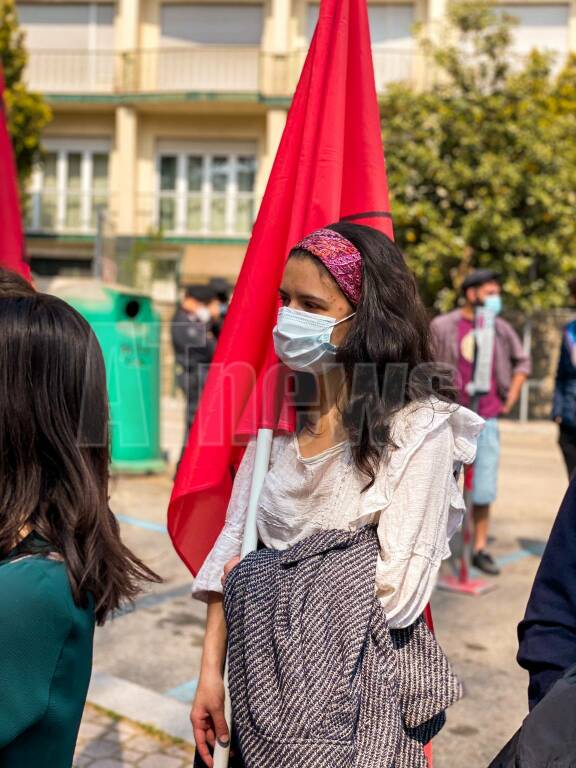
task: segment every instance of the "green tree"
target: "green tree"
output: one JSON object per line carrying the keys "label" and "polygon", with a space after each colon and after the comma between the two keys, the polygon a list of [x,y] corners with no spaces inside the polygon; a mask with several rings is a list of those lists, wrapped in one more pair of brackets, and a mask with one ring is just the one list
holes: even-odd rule
{"label": "green tree", "polygon": [[5,101],[8,113],[8,126],[15,152],[20,188],[24,192],[27,180],[34,164],[40,155],[40,144],[42,131],[51,118],[51,111],[40,95],[29,91],[23,80],[24,72],[27,62],[27,55],[24,43],[24,34],[19,27],[15,6],[13,0],[0,0],[0,62],[6,82]]}
{"label": "green tree", "polygon": [[390,88],[382,101],[383,129],[398,244],[405,250],[427,304],[442,311],[454,305],[462,278],[471,267],[494,267],[502,273],[509,303],[519,309],[532,310],[563,305],[566,297],[565,277],[576,272],[576,58],[571,58],[559,74],[551,57],[537,52],[521,59],[511,54],[512,19],[495,11],[489,0],[467,0],[450,4],[446,28],[434,37],[443,44],[422,40],[424,55],[435,64],[436,82],[430,89],[418,90],[401,83]]}

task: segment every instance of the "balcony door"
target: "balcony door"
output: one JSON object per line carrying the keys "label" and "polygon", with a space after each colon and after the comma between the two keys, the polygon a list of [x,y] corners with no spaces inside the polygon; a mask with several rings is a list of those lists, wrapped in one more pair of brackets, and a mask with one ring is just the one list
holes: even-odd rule
{"label": "balcony door", "polygon": [[84,93],[109,91],[113,88],[114,66],[114,5],[107,3],[25,3],[18,6],[19,20],[26,34],[26,45],[30,57],[27,72],[27,79],[32,88],[49,93]]}
{"label": "balcony door", "polygon": [[157,160],[157,220],[159,228],[168,235],[221,237],[246,236],[250,233],[255,213],[256,147],[248,142],[234,145],[216,143],[210,144],[171,144],[159,143]]}
{"label": "balcony door", "polygon": [[27,227],[29,231],[53,233],[92,234],[96,231],[98,210],[107,208],[109,201],[109,142],[74,139],[46,139],[45,144],[45,153],[43,161],[34,171],[31,184]]}
{"label": "balcony door", "polygon": [[[369,4],[368,11],[376,85],[378,91],[382,91],[387,83],[410,79],[412,75],[415,43],[413,32],[415,20],[415,5],[411,2],[406,3]],[[309,41],[311,40],[319,15],[319,4],[313,3],[308,6],[307,32]]]}
{"label": "balcony door", "polygon": [[162,90],[208,92],[212,91],[251,92],[258,90],[258,64],[263,22],[263,9],[261,4],[168,4],[161,5],[161,48],[158,54],[158,65],[157,70],[158,84]]}
{"label": "balcony door", "polygon": [[569,50],[569,36],[570,8],[568,3],[549,4],[531,4],[508,4],[501,6],[501,10],[517,20],[517,24],[513,29],[513,43],[515,51],[521,54],[527,54],[534,48],[551,51],[557,55],[558,61],[562,60],[567,54]]}

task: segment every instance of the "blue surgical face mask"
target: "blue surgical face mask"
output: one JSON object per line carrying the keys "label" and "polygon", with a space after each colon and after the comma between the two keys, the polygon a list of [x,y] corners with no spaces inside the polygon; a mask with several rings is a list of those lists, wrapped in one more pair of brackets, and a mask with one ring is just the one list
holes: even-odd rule
{"label": "blue surgical face mask", "polygon": [[490,311],[495,315],[499,315],[502,310],[502,298],[500,294],[494,294],[487,297],[484,301],[483,306]]}
{"label": "blue surgical face mask", "polygon": [[297,371],[318,372],[329,367],[335,363],[337,347],[330,342],[333,327],[352,317],[354,313],[341,320],[300,310],[295,310],[288,307],[281,307],[278,313],[277,324],[273,330],[275,352],[281,361],[290,368]]}

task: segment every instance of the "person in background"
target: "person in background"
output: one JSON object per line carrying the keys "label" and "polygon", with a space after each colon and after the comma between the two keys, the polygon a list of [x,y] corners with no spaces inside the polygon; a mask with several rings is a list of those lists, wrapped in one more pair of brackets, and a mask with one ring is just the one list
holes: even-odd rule
{"label": "person in background", "polygon": [[94,626],[103,622],[120,604],[137,596],[142,581],[161,581],[121,541],[118,523],[109,506],[109,433],[105,367],[100,347],[87,322],[70,306],[53,296],[34,292],[24,295],[24,287],[16,280],[12,297],[3,289],[0,300],[0,549],[0,767],[5,768],[70,768],[91,674]]}
{"label": "person in background", "polygon": [[176,381],[179,388],[183,391],[186,402],[186,429],[184,447],[194,419],[209,366],[214,354],[216,343],[216,336],[213,325],[219,321],[221,308],[215,290],[211,285],[199,285],[189,285],[185,288],[183,298],[172,320],[171,327],[171,334],[176,363]]}
{"label": "person in background", "polygon": [[214,289],[219,305],[219,317],[213,322],[213,330],[216,337],[218,339],[227,313],[230,299],[230,294],[231,286],[225,278],[215,277],[210,280],[210,286]]}
{"label": "person in background", "polygon": [[[560,353],[556,376],[553,400],[552,417],[559,427],[559,445],[562,452],[569,478],[573,476],[576,465],[576,320],[572,320],[563,329]],[[572,298],[576,303],[576,278],[570,281],[568,287]]]}
{"label": "person in background", "polygon": [[[479,436],[477,457],[474,464],[473,487],[474,547],[473,565],[485,573],[498,576],[500,570],[491,554],[487,551],[490,511],[490,506],[496,500],[500,447],[498,420],[500,416],[509,414],[519,398],[522,387],[531,369],[529,357],[524,350],[521,341],[510,324],[500,317],[496,317],[494,356],[490,391],[479,399],[478,414],[486,420],[486,426]],[[474,326],[475,309],[480,306],[486,306],[498,316],[502,308],[501,288],[497,272],[481,268],[466,277],[462,285],[462,294],[464,301],[462,307],[435,318],[432,323],[437,360],[450,365],[458,374],[459,402],[468,407],[471,400],[466,388],[473,378],[475,353]]]}
{"label": "person in background", "polygon": [[517,658],[519,665],[529,672],[528,700],[531,710],[540,702],[551,688],[576,661],[576,478],[572,478],[555,521],[536,575],[523,620],[518,627],[519,649]]}
{"label": "person in background", "polygon": [[[399,247],[378,230],[344,221],[310,234],[290,251],[279,292],[280,305],[273,337],[277,356],[290,370],[315,378],[319,408],[301,413],[300,427],[292,434],[276,434],[273,439],[270,462],[257,507],[258,538],[266,549],[282,551],[323,532],[354,531],[369,524],[377,526],[378,560],[365,592],[378,598],[389,629],[415,629],[431,596],[442,560],[450,555],[448,541],[461,521],[464,503],[453,475],[454,463],[473,461],[482,419],[454,402],[455,393],[448,376],[427,376],[432,360],[428,318]],[[256,440],[249,442],[235,478],[224,527],[194,580],[193,597],[207,603],[207,623],[199,681],[191,716],[197,748],[196,766],[213,766],[211,751],[216,739],[224,748],[231,738],[224,716],[224,663],[228,636],[223,603],[223,578],[238,562],[244,536],[256,451]],[[333,716],[332,700],[327,710],[318,709],[317,684],[326,677],[323,652],[330,636],[343,629],[340,623],[325,622],[323,632],[306,634],[316,660],[308,665],[303,688],[298,688],[300,657],[280,696],[299,689],[296,722],[301,722],[298,708],[309,698],[318,734],[345,720],[346,727],[362,718],[355,740],[361,745],[364,733],[377,732],[385,709],[374,701],[365,709],[338,698],[338,717]],[[321,757],[309,734],[304,734],[289,765],[330,766],[330,748]],[[363,639],[361,656],[367,655],[369,630],[357,613],[363,598],[357,592],[358,601],[346,601],[349,625]],[[290,643],[302,633],[301,612],[296,611],[290,640],[269,648],[281,678]],[[393,398],[383,385],[388,371],[401,365],[411,382]],[[440,677],[410,656],[412,667],[427,684],[426,697],[431,702]],[[357,691],[358,657],[343,677],[342,690]],[[278,707],[274,701],[267,723],[283,724],[275,716],[286,717],[286,728],[294,706]],[[277,682],[269,683],[266,667],[253,701],[269,697]],[[322,594],[311,589],[307,604],[316,614],[326,617]],[[347,746],[333,764],[379,765],[381,761],[352,760]],[[262,601],[253,603],[265,627],[270,615]],[[422,765],[423,757],[417,763],[397,753],[394,765]],[[346,585],[353,572],[333,573],[337,585]],[[263,759],[249,764],[274,768],[283,762]],[[406,699],[420,698],[408,682]],[[337,666],[348,657],[344,642]],[[392,731],[391,742],[401,746],[398,732]],[[373,376],[357,376],[358,370],[373,372]],[[328,689],[340,691],[340,683],[331,683]],[[426,652],[433,659],[433,640]],[[366,684],[369,700],[375,689]]]}

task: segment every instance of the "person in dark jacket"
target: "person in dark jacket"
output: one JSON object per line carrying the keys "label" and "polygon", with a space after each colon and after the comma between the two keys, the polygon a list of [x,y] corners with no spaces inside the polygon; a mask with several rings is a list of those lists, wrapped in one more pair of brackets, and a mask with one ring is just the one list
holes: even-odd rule
{"label": "person in dark jacket", "polygon": [[196,413],[199,400],[216,345],[216,336],[214,332],[214,324],[220,319],[220,305],[214,287],[210,285],[188,285],[185,289],[184,296],[172,320],[171,327],[171,334],[176,363],[176,381],[179,388],[183,391],[186,402],[186,424],[185,443]]}
{"label": "person in dark jacket", "polygon": [[[563,328],[560,355],[557,369],[553,401],[552,417],[559,426],[559,443],[564,459],[569,477],[573,475],[576,465],[576,320],[573,320]],[[576,278],[568,283],[572,298],[576,303]]]}
{"label": "person in dark jacket", "polygon": [[576,666],[573,666],[558,680],[525,720],[522,726],[491,763],[489,768],[573,768],[576,764]]}
{"label": "person in dark jacket", "polygon": [[560,508],[534,582],[524,618],[518,629],[519,642],[518,663],[529,672],[530,678],[528,693],[530,709],[534,708],[566,670],[576,663],[576,478],[573,478]]}

